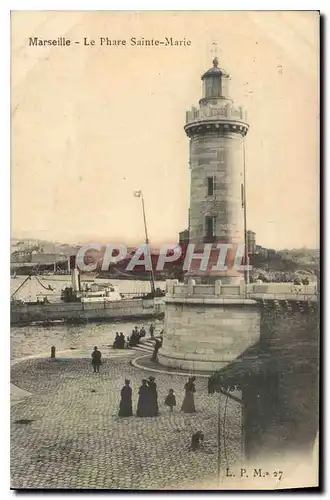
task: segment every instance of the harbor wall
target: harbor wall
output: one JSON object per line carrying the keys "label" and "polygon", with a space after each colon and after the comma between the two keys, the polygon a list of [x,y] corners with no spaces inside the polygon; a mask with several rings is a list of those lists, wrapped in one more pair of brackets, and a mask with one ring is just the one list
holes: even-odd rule
{"label": "harbor wall", "polygon": [[320,318],[318,304],[312,304],[304,303],[299,307],[294,303],[280,307],[261,307],[261,340],[264,353],[269,356],[270,370],[276,377],[271,384],[268,378],[264,377],[264,383],[257,387],[254,383],[245,387],[242,395],[243,401],[243,419],[245,432],[245,448],[247,457],[262,462],[268,458],[268,452],[270,448],[275,456],[282,457],[293,452],[306,453],[311,454],[314,441],[317,435],[319,424],[319,362],[320,348],[319,344],[320,328]]}
{"label": "harbor wall", "polygon": [[158,354],[159,363],[165,366],[187,370],[213,372],[223,368],[249,348],[261,341],[270,343],[280,334],[284,346],[295,330],[304,328],[310,330],[315,317],[311,312],[317,309],[317,296],[314,286],[297,288],[289,284],[246,285],[242,282],[237,285],[227,285],[218,280],[213,284],[204,285],[196,284],[194,280],[189,280],[188,284],[182,284],[172,281],[167,283],[164,335],[163,345]]}
{"label": "harbor wall", "polygon": [[31,305],[25,304],[11,307],[11,325],[27,324],[35,322],[68,321],[95,321],[118,320],[132,318],[160,316],[164,314],[164,304],[162,299],[149,300],[137,299],[132,300],[124,300],[116,302],[92,303],[84,303],[78,302],[74,303],[42,304],[35,304]]}

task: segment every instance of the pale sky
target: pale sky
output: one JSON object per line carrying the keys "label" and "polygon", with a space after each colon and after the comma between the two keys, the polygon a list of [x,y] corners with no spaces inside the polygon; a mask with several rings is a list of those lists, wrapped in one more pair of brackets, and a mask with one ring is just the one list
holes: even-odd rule
{"label": "pale sky", "polygon": [[[257,243],[270,248],[319,247],[319,61],[318,14],[311,12],[74,12],[46,12],[15,12],[12,19],[12,236],[38,238],[73,243],[88,242],[136,244],[144,239],[140,199],[133,197],[133,190],[143,190],[146,205],[149,236],[152,243],[176,243],[179,232],[187,227],[189,202],[189,141],[184,132],[185,112],[202,97],[201,75],[212,66],[212,42],[217,42],[220,65],[231,74],[231,98],[247,108],[250,130],[246,138],[247,210],[248,228],[257,232]],[[191,40],[191,47],[135,47],[128,45],[131,37],[157,38],[172,37]],[[28,46],[29,36],[48,39],[64,36],[73,40],[95,39],[96,46],[44,47]],[[126,47],[99,46],[100,37],[128,40]]]}

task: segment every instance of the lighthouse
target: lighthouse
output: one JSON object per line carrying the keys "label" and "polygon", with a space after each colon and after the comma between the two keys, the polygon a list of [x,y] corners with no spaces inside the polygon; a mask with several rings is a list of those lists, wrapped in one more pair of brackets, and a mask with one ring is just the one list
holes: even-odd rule
{"label": "lighthouse", "polygon": [[[243,279],[243,273],[235,268],[237,252],[241,252],[241,257],[244,257],[245,234],[244,219],[245,190],[244,139],[249,129],[246,113],[242,106],[236,106],[230,95],[230,76],[225,70],[219,67],[219,61],[215,57],[212,67],[202,75],[203,94],[198,107],[194,107],[186,113],[185,131],[190,140],[190,153],[189,164],[191,173],[189,223],[189,241],[202,251],[206,243],[212,244],[212,254],[206,271],[199,272],[199,261],[192,261],[190,270],[187,274],[200,283],[209,283],[219,278],[224,283],[236,283]],[[227,245],[226,271],[212,270],[217,261],[218,252],[217,247],[219,243]]]}
{"label": "lighthouse", "polygon": [[[218,59],[214,58],[213,67],[202,75],[203,94],[198,107],[193,107],[186,115],[185,131],[190,141],[190,153],[189,162],[191,174],[189,224],[189,243],[194,245],[194,257],[185,277],[185,284],[174,281],[167,282],[167,293],[165,299],[165,319],[163,344],[158,354],[159,363],[168,367],[186,370],[212,372],[222,368],[259,340],[260,334],[260,312],[257,301],[247,298],[243,272],[236,265],[238,248],[245,247],[245,193],[244,139],[249,129],[244,108],[235,105],[229,94],[230,75],[219,67]],[[227,259],[221,269],[217,266],[220,243],[228,246]],[[205,255],[206,244],[210,252],[206,269],[201,266],[201,256]]]}

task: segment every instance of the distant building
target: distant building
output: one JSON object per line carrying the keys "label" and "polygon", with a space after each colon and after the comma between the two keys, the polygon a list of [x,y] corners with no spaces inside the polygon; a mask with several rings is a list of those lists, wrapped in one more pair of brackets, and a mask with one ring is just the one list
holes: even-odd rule
{"label": "distant building", "polygon": [[247,230],[247,241],[248,253],[254,255],[256,252],[256,233],[251,230]]}
{"label": "distant building", "polygon": [[260,256],[260,257],[264,257],[267,258],[268,256],[268,250],[265,248],[259,245],[256,245],[255,255],[256,254]]}
{"label": "distant building", "polygon": [[47,253],[40,253],[38,254],[32,254],[31,258],[31,262],[35,264],[46,265],[51,265],[55,263],[66,262],[68,261],[68,257],[63,255]]}
{"label": "distant building", "polygon": [[263,258],[274,258],[277,254],[276,250],[272,249],[268,249],[263,247],[259,245],[256,245],[256,247],[255,254],[258,255]]}
{"label": "distant building", "polygon": [[179,233],[179,245],[190,242],[189,241],[189,229],[185,229]]}
{"label": "distant building", "polygon": [[28,257],[27,252],[23,250],[17,250],[11,253],[11,262],[14,263],[26,262],[29,260]]}

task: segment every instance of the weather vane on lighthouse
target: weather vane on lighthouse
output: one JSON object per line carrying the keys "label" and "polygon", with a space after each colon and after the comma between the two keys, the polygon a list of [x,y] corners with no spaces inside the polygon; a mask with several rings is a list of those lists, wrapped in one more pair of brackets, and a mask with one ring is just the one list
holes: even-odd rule
{"label": "weather vane on lighthouse", "polygon": [[218,46],[218,42],[212,42],[212,46],[211,53],[214,57],[213,62],[214,66],[218,66],[218,51],[219,53]]}

